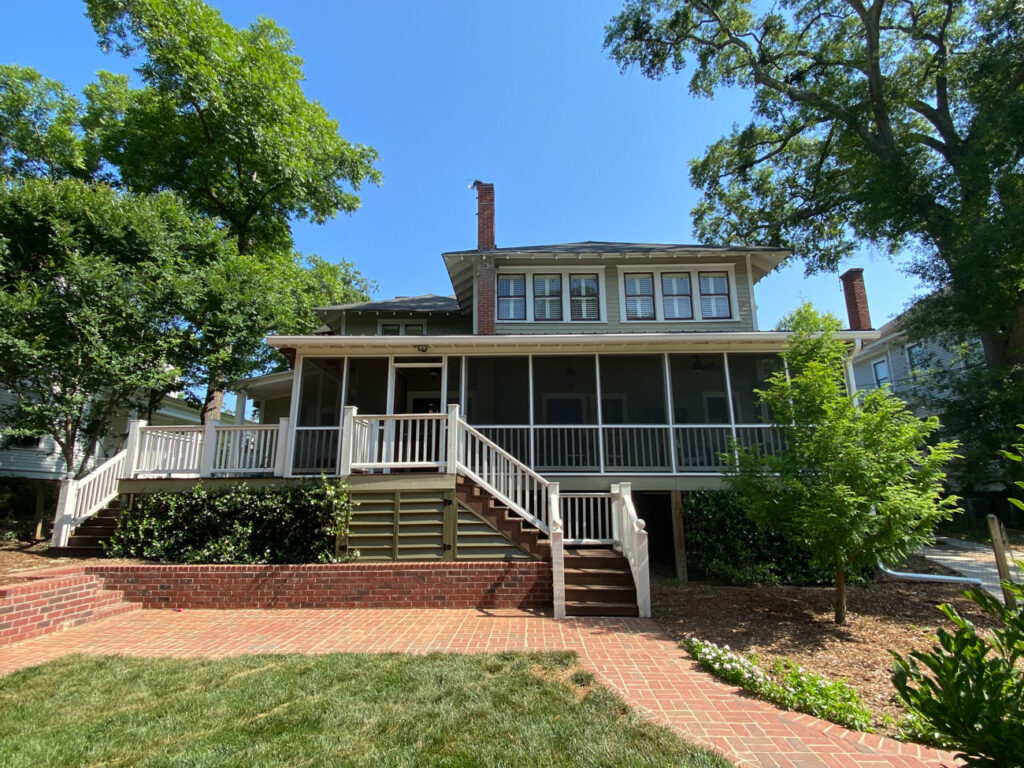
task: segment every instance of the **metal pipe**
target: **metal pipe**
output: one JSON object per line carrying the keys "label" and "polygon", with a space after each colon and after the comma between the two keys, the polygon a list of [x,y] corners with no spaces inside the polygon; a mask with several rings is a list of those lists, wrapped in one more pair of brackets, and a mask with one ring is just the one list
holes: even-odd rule
{"label": "metal pipe", "polygon": [[934,583],[946,583],[983,587],[983,582],[979,579],[971,577],[964,577],[935,574],[925,574],[894,571],[886,567],[879,561],[877,564],[877,569],[890,578],[911,581]]}

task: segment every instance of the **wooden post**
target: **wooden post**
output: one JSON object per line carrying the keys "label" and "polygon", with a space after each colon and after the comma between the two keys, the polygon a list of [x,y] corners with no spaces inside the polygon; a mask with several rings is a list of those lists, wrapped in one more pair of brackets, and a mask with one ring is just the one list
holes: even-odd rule
{"label": "wooden post", "polygon": [[[997,568],[1001,582],[1011,582],[1011,576],[1006,556],[1007,550],[1003,526],[1000,520],[993,514],[987,514],[987,521],[996,561]],[[1002,588],[1005,606],[1012,610],[1016,610],[1016,601],[1012,592],[1004,586]]]}
{"label": "wooden post", "polygon": [[682,493],[678,490],[672,490],[670,494],[670,500],[676,574],[678,583],[688,583],[688,570],[685,543],[684,522],[682,516]]}
{"label": "wooden post", "polygon": [[77,493],[77,482],[74,478],[72,473],[68,472],[61,482],[55,515],[51,546],[56,547],[66,547],[72,528],[73,516]]}
{"label": "wooden post", "polygon": [[146,420],[135,419],[130,421],[128,434],[125,445],[125,449],[127,453],[127,458],[125,466],[125,478],[130,479],[135,477],[139,461],[141,441],[142,434],[140,429],[148,425]]}
{"label": "wooden post", "polygon": [[562,619],[566,617],[564,558],[563,540],[564,536],[560,506],[559,483],[551,483],[548,487],[549,528],[552,564],[553,606],[555,619]]}
{"label": "wooden post", "polygon": [[460,442],[459,407],[457,404],[449,404],[447,414],[446,455],[446,474],[453,475],[457,473],[458,455],[458,451]]}
{"label": "wooden post", "polygon": [[338,474],[343,477],[351,474],[355,435],[354,421],[357,410],[356,406],[345,406],[343,410],[343,415],[342,428],[340,437],[341,441],[341,445],[340,460],[338,470]]}
{"label": "wooden post", "polygon": [[204,423],[203,440],[200,453],[200,477],[207,478],[212,476],[215,450],[216,444],[216,429],[218,422],[217,420],[208,420]]}

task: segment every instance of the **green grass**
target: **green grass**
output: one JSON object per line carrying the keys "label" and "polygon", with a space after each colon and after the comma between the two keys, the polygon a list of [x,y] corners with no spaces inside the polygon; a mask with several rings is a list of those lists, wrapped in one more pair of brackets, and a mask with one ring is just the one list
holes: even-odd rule
{"label": "green grass", "polygon": [[571,653],[511,653],[494,655],[262,655],[219,660],[132,659],[120,657],[72,657],[0,677],[0,766],[59,766],[431,766],[687,766],[693,768],[726,768],[729,764],[719,756],[687,744],[668,730],[644,721],[580,667]]}

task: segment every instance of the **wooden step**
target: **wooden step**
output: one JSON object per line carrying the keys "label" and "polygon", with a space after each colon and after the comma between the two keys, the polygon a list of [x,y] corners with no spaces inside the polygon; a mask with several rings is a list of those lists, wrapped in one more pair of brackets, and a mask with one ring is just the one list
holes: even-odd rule
{"label": "wooden step", "polygon": [[618,603],[636,605],[636,594],[634,586],[595,584],[578,584],[570,585],[566,584],[565,592],[566,600],[575,603],[590,603],[594,602],[604,604]]}
{"label": "wooden step", "polygon": [[566,613],[570,616],[619,616],[634,617],[639,615],[638,607],[635,603],[631,605],[620,603],[572,602],[566,600]]}
{"label": "wooden step", "polygon": [[580,585],[593,584],[612,585],[633,586],[634,582],[630,571],[616,568],[574,568],[566,567],[564,571],[566,585]]}

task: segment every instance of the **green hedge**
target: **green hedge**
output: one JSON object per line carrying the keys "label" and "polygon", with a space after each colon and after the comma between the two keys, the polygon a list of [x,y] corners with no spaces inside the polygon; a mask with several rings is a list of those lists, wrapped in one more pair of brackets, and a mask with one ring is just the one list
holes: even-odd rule
{"label": "green hedge", "polygon": [[289,485],[277,485],[255,488],[242,484],[219,488],[209,488],[199,485],[186,492],[163,492],[136,496],[132,505],[125,512],[107,549],[112,557],[134,558],[172,563],[266,563],[270,564],[332,562],[350,559],[353,554],[335,555],[336,538],[347,535],[353,505],[345,485],[340,481],[324,479]]}
{"label": "green hedge", "polygon": [[736,495],[729,491],[702,491],[683,494],[682,511],[686,541],[687,563],[691,576],[730,584],[749,585],[761,583],[803,585],[832,583],[832,575],[812,566],[808,553],[777,534],[758,528],[747,516]]}

